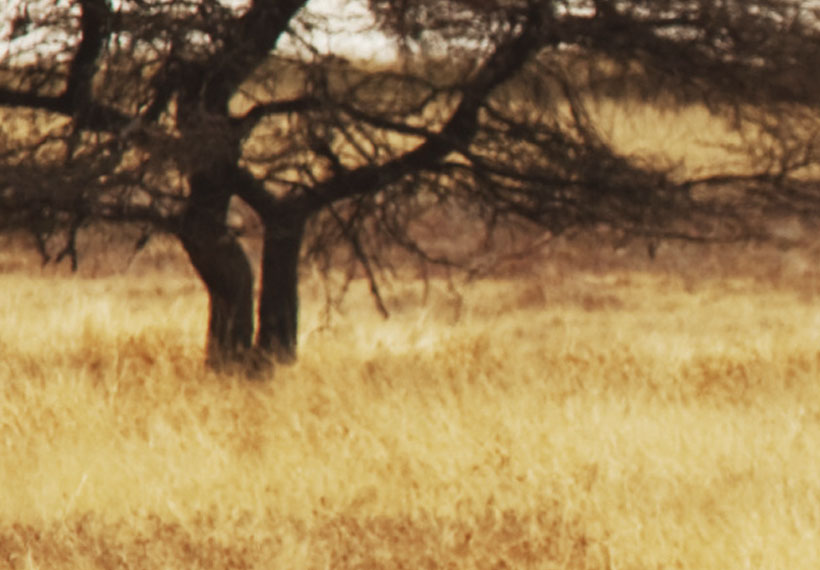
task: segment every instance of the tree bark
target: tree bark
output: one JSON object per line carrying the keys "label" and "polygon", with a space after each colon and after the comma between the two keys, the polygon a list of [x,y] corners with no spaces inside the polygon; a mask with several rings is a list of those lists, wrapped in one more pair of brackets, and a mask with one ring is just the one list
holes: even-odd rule
{"label": "tree bark", "polygon": [[259,326],[256,343],[259,349],[274,356],[279,363],[290,363],[296,359],[298,324],[298,266],[306,219],[305,213],[300,212],[267,217],[263,220],[265,227],[262,262],[262,273],[259,306]]}
{"label": "tree bark", "polygon": [[188,206],[183,216],[179,236],[186,252],[206,287],[209,297],[209,321],[206,352],[208,365],[216,369],[221,369],[238,364],[244,364],[248,358],[253,334],[253,284],[252,271],[244,250],[225,225],[231,195],[230,181],[225,169],[217,167],[194,173],[190,178],[191,194]]}

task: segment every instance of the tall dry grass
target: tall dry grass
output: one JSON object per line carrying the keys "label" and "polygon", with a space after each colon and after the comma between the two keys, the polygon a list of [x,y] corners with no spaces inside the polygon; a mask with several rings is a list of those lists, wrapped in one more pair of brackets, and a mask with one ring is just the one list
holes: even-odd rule
{"label": "tall dry grass", "polygon": [[731,254],[665,246],[655,266],[627,254],[557,249],[528,275],[476,282],[454,291],[434,280],[426,296],[421,286],[398,280],[385,291],[394,314],[384,321],[373,308],[364,284],[357,283],[330,320],[325,319],[321,285],[308,279],[304,285],[300,362],[259,383],[208,372],[201,366],[206,307],[205,293],[193,275],[183,271],[138,269],[97,279],[14,270],[0,276],[0,567],[19,569],[192,568],[816,568],[820,562],[820,349],[820,314],[812,270],[790,275],[774,253],[745,248]]}

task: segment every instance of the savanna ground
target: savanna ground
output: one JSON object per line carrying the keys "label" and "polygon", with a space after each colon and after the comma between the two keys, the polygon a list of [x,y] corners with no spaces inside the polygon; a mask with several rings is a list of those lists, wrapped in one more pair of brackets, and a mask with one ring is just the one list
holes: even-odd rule
{"label": "savanna ground", "polygon": [[[212,373],[202,367],[207,295],[176,247],[157,239],[133,259],[87,258],[76,275],[38,266],[17,247],[5,243],[0,262],[0,567],[19,569],[186,568],[571,568],[816,569],[820,562],[820,251],[816,244],[784,252],[773,246],[661,244],[653,263],[639,243],[615,250],[588,237],[575,242],[555,241],[534,258],[493,278],[454,285],[437,277],[424,284],[397,278],[382,290],[392,317],[385,321],[374,308],[365,283],[355,281],[341,304],[329,309],[321,282],[307,271],[302,288],[301,360],[261,382]],[[658,132],[658,139],[697,163],[678,138]]]}
{"label": "savanna ground", "polygon": [[393,316],[385,321],[374,311],[364,283],[356,283],[328,322],[319,281],[305,279],[301,358],[295,366],[277,369],[274,379],[254,382],[207,372],[201,362],[207,299],[194,274],[168,263],[179,252],[152,250],[123,274],[95,278],[12,268],[0,277],[0,447],[0,568],[816,568],[820,560],[820,305],[811,249],[788,253],[750,246],[708,249],[664,244],[651,265],[637,248],[601,251],[582,245],[556,247],[527,273],[462,285],[456,294],[444,281],[432,280],[425,301],[423,287],[399,280],[385,291]]}

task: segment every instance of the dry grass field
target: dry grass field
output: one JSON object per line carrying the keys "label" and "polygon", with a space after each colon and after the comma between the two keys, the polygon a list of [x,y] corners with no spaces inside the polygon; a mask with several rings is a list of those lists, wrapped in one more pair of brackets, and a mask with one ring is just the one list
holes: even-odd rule
{"label": "dry grass field", "polygon": [[816,569],[820,564],[820,288],[813,250],[786,253],[749,246],[713,250],[663,244],[653,265],[631,249],[621,252],[579,245],[556,246],[527,272],[460,285],[456,292],[440,280],[429,287],[398,280],[384,290],[393,316],[385,321],[374,311],[364,283],[356,283],[328,321],[319,282],[305,278],[300,361],[262,382],[215,375],[201,366],[207,300],[203,288],[185,267],[156,261],[174,259],[174,251],[148,251],[123,273],[94,278],[14,265],[15,250],[0,257],[0,394],[0,569],[404,568]]}

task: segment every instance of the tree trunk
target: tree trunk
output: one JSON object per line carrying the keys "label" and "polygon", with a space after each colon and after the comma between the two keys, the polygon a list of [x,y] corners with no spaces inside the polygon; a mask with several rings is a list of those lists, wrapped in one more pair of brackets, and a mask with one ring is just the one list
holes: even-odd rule
{"label": "tree trunk", "polygon": [[231,195],[229,178],[225,169],[216,167],[193,174],[190,180],[191,196],[182,220],[179,237],[192,263],[204,283],[209,295],[209,323],[207,341],[207,364],[219,370],[237,364],[246,364],[253,334],[253,286],[252,271],[244,250],[225,225]]}
{"label": "tree trunk", "polygon": [[303,213],[297,212],[263,220],[265,225],[262,265],[262,274],[259,307],[259,328],[257,336],[257,348],[274,356],[279,363],[290,363],[296,359],[298,316],[298,267],[306,217]]}

